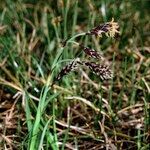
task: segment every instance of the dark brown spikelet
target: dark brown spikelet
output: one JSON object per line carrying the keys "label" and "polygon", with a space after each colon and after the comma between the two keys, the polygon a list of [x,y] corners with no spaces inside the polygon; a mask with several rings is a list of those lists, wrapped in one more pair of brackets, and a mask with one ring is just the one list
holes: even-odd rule
{"label": "dark brown spikelet", "polygon": [[99,32],[100,33],[101,32],[102,33],[106,32],[104,33],[108,32],[108,29],[109,25],[107,24],[102,24],[100,25],[99,25],[96,27],[92,29],[88,32],[87,33],[87,34],[92,35],[100,36]]}
{"label": "dark brown spikelet", "polygon": [[60,72],[55,79],[55,81],[58,81],[62,79],[62,77],[68,74],[72,71],[76,69],[80,61],[78,57],[77,59],[74,60],[65,66]]}
{"label": "dark brown spikelet", "polygon": [[100,59],[102,58],[101,54],[94,50],[90,48],[86,47],[85,47],[82,45],[80,45],[80,46],[86,54],[93,58]]}
{"label": "dark brown spikelet", "polygon": [[110,66],[97,64],[93,62],[84,62],[84,66],[85,65],[90,68],[91,71],[97,75],[103,80],[111,79],[112,77],[112,72],[110,68],[108,67]]}
{"label": "dark brown spikelet", "polygon": [[113,21],[115,20],[113,18],[112,21],[108,22],[104,24],[102,24],[92,29],[88,32],[87,31],[87,35],[93,35],[101,37],[103,32],[104,33],[107,34],[105,35],[111,37],[115,37],[117,33],[118,34],[121,32],[118,31],[119,27],[118,23]]}

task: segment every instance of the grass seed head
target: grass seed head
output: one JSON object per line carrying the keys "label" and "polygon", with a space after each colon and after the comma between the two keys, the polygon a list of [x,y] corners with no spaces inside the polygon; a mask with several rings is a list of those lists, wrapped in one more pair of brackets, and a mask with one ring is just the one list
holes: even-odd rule
{"label": "grass seed head", "polygon": [[110,66],[97,64],[93,62],[84,62],[84,65],[88,67],[93,73],[97,75],[103,80],[107,80],[112,78],[112,72],[110,68],[108,67]]}
{"label": "grass seed head", "polygon": [[82,45],[79,46],[83,49],[83,50],[85,53],[86,54],[93,58],[99,59],[103,59],[102,58],[101,54],[96,51],[90,48],[86,47],[85,47]]}
{"label": "grass seed head", "polygon": [[80,60],[81,59],[77,58],[71,62],[64,67],[60,72],[55,79],[55,81],[58,81],[62,79],[62,77],[70,73],[70,72],[75,70],[76,69],[77,69],[79,62],[80,64]]}
{"label": "grass seed head", "polygon": [[117,22],[114,22],[114,21],[113,17],[111,21],[100,25],[92,29],[88,32],[86,33],[89,35],[93,35],[97,36],[102,37],[103,32],[106,36],[112,37],[115,37],[115,35],[120,33],[119,30],[119,26]]}

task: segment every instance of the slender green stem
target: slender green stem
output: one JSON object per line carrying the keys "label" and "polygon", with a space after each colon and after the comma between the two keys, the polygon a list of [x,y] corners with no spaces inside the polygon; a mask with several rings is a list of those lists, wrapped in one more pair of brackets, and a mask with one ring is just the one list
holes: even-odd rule
{"label": "slender green stem", "polygon": [[74,36],[75,30],[75,26],[77,22],[78,10],[77,11],[78,5],[78,0],[75,2],[74,12],[73,21],[72,32],[72,36]]}
{"label": "slender green stem", "polygon": [[66,5],[64,9],[64,38],[67,38],[67,19],[69,7],[68,8],[69,4],[69,0],[67,0],[66,3]]}
{"label": "slender green stem", "polygon": [[72,43],[78,46],[79,46],[79,43],[74,41],[67,41],[67,45],[68,43]]}
{"label": "slender green stem", "polygon": [[82,33],[80,33],[74,36],[67,41],[68,44],[69,42],[74,40],[75,38],[86,35],[86,33],[84,32]]}

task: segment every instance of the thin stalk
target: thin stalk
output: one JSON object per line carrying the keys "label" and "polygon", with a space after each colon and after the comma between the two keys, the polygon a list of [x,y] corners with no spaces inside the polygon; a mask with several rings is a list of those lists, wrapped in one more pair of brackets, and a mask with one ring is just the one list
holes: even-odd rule
{"label": "thin stalk", "polygon": [[77,22],[78,9],[77,11],[78,7],[78,0],[75,2],[74,12],[73,19],[72,33],[72,36],[74,36],[75,30],[75,26]]}

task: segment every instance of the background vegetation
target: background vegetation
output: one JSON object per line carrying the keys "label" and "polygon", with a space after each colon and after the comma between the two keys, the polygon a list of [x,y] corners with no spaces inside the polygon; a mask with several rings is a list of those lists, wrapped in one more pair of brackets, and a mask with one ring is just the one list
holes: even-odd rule
{"label": "background vegetation", "polygon": [[[63,149],[95,150],[104,149],[133,149],[144,150],[148,149],[150,140],[150,73],[150,30],[149,1],[145,0],[120,1],[118,0],[86,0],[82,1],[72,0],[5,0],[0,2],[0,145],[1,149],[28,149],[32,150],[43,149],[54,149],[52,150]],[[71,44],[63,48],[61,42],[79,33],[85,32],[98,25],[105,22],[111,21],[112,18],[119,23],[121,35],[114,39],[106,37],[98,38],[91,36],[81,36],[75,40],[98,51],[110,62],[114,73],[114,79],[107,81],[101,81],[100,78],[83,68],[64,77],[62,81],[56,82],[52,88],[51,86],[53,79],[67,62],[79,55],[81,59],[88,60],[88,58],[81,50],[78,46]]]}

